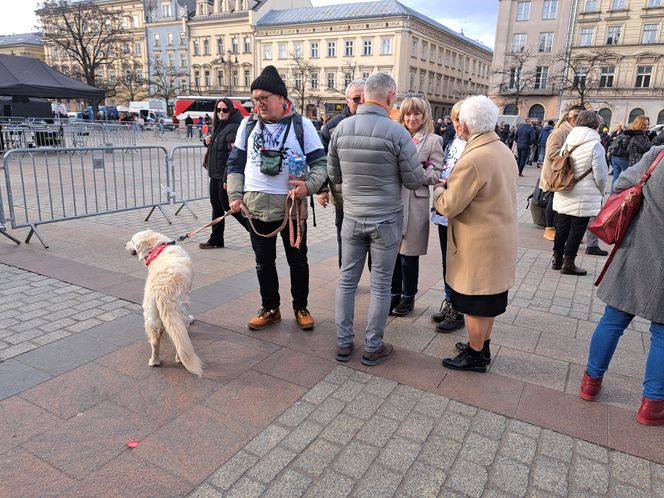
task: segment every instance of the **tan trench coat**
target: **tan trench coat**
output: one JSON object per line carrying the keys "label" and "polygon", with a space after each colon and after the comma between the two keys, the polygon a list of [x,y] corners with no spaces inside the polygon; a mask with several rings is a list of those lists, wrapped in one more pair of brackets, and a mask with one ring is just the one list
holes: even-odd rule
{"label": "tan trench coat", "polygon": [[415,256],[426,255],[429,237],[430,213],[430,186],[438,182],[441,174],[444,162],[444,155],[442,137],[432,133],[417,133],[414,137],[420,141],[416,146],[418,151],[420,161],[429,161],[433,164],[425,172],[424,185],[416,190],[409,190],[402,186],[403,219],[402,240],[399,253],[408,256]]}
{"label": "tan trench coat", "polygon": [[449,218],[446,280],[455,291],[467,295],[493,295],[507,291],[513,286],[515,278],[517,245],[517,225],[516,186],[518,170],[514,156],[494,132],[488,132],[471,138],[449,177],[447,188],[437,188],[434,193],[434,204],[436,209]]}

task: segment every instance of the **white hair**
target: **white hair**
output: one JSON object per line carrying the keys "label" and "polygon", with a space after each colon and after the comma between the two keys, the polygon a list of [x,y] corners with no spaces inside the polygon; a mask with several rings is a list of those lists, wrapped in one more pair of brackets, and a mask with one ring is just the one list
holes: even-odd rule
{"label": "white hair", "polygon": [[345,90],[345,94],[347,98],[350,92],[353,88],[365,87],[366,81],[363,79],[355,79],[348,84]]}
{"label": "white hair", "polygon": [[383,100],[387,99],[389,92],[392,91],[396,92],[397,87],[393,78],[389,74],[379,72],[379,73],[374,74],[367,79],[365,85],[365,100]]}
{"label": "white hair", "polygon": [[475,134],[482,133],[494,130],[496,125],[499,113],[498,107],[492,100],[485,96],[479,95],[467,97],[462,103],[459,114],[459,122],[466,125],[471,134]]}

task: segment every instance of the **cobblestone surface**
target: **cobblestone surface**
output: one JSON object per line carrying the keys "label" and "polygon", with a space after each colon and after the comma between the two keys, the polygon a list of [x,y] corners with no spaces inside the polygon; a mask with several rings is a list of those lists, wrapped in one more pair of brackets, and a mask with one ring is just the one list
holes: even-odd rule
{"label": "cobblestone surface", "polygon": [[0,272],[3,276],[0,287],[0,361],[11,358],[49,343],[116,319],[141,309],[139,305],[74,285],[0,263]]}
{"label": "cobblestone surface", "polygon": [[[425,392],[339,366],[189,495],[198,497],[241,496],[377,497],[390,496],[434,497],[467,496],[603,496],[610,492],[618,496],[661,496],[664,477],[663,467],[645,460]],[[325,413],[325,429],[321,423],[321,413]]]}

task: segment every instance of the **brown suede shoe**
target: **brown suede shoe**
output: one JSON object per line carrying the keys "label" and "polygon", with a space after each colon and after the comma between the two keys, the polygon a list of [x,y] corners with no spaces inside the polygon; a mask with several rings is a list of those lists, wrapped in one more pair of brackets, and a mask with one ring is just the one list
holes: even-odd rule
{"label": "brown suede shoe", "polygon": [[298,324],[301,329],[305,330],[309,330],[314,328],[314,319],[306,308],[299,310],[295,311],[295,317]]}
{"label": "brown suede shoe", "polygon": [[337,346],[335,359],[340,362],[348,362],[351,358],[354,348],[354,344],[349,345],[351,346],[345,347]]}
{"label": "brown suede shoe", "polygon": [[263,329],[271,324],[280,322],[281,318],[280,311],[278,308],[274,310],[270,310],[265,308],[261,308],[255,317],[251,318],[248,323],[248,328],[255,330],[259,330]]}
{"label": "brown suede shoe", "polygon": [[365,351],[361,359],[361,363],[368,366],[373,366],[381,363],[386,360],[392,355],[394,350],[392,345],[384,342],[382,346],[378,350],[374,352],[367,352]]}

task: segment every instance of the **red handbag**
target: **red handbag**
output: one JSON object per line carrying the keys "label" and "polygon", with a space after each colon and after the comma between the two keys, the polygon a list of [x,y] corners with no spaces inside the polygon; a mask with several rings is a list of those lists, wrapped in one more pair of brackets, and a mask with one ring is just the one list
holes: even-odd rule
{"label": "red handbag", "polygon": [[642,190],[658,163],[664,159],[664,150],[662,150],[648,169],[642,176],[637,184],[621,192],[613,194],[609,197],[600,211],[588,228],[589,231],[608,244],[614,244],[614,248],[597,280],[594,285],[599,285],[621,242],[632,220],[639,211],[643,198]]}

